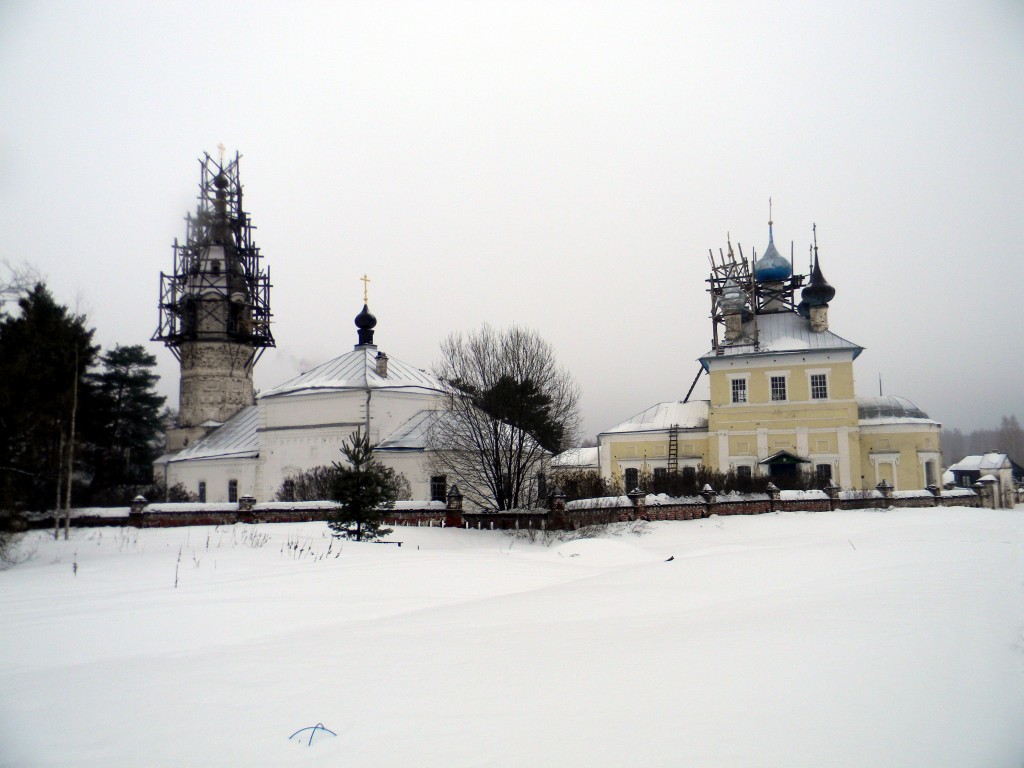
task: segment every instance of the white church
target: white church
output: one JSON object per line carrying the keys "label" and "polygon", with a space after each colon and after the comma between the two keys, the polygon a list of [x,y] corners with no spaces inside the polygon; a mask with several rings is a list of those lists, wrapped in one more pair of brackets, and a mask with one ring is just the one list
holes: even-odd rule
{"label": "white church", "polygon": [[206,502],[233,502],[244,496],[271,502],[289,477],[308,469],[341,460],[340,446],[357,430],[369,435],[377,459],[404,475],[411,485],[412,499],[442,501],[446,493],[446,477],[431,474],[426,446],[427,430],[438,416],[442,384],[429,372],[388,356],[373,342],[377,321],[365,304],[355,320],[357,342],[353,349],[255,397],[251,375],[262,350],[275,345],[270,331],[269,278],[252,238],[252,227],[242,207],[242,189],[238,176],[238,155],[229,164],[206,155],[201,161],[200,204],[194,217],[189,217],[185,244],[175,243],[174,273],[161,275],[160,324],[152,339],[164,342],[181,363],[180,401],[178,424],[168,432],[168,452],[155,462],[155,475],[169,487],[180,484]]}

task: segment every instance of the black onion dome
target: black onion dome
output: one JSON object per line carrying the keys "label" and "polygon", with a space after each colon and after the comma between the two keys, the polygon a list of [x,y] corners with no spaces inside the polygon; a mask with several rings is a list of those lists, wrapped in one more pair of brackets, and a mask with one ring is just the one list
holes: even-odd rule
{"label": "black onion dome", "polygon": [[217,189],[221,190],[226,189],[229,185],[229,180],[222,170],[214,179],[214,184]]}
{"label": "black onion dome", "polygon": [[809,306],[826,306],[834,297],[836,292],[834,287],[830,285],[824,277],[819,264],[817,254],[815,254],[814,264],[809,284],[802,291],[802,304]]}
{"label": "black onion dome", "polygon": [[354,321],[357,328],[361,330],[370,330],[376,327],[377,321],[376,317],[370,313],[366,304],[365,303],[361,312],[355,317]]}

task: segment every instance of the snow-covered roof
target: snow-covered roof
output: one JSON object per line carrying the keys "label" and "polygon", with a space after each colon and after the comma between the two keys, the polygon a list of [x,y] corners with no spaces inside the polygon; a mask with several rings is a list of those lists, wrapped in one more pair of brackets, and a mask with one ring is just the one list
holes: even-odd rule
{"label": "snow-covered roof", "polygon": [[948,467],[948,471],[987,471],[1007,468],[1011,467],[1007,453],[990,452],[982,455],[972,455],[964,457],[961,461]]}
{"label": "snow-covered roof", "polygon": [[686,402],[676,401],[659,403],[602,433],[607,434],[665,430],[676,424],[680,429],[706,429],[708,421],[708,409],[709,403],[706,399]]}
{"label": "snow-covered roof", "polygon": [[427,443],[427,435],[432,426],[443,416],[444,412],[436,410],[422,410],[415,414],[397,429],[376,445],[375,451],[425,450]]}
{"label": "snow-covered roof", "polygon": [[937,425],[937,422],[929,418],[927,414],[912,402],[906,398],[898,396],[878,396],[864,397],[858,396],[856,400],[858,409],[858,417],[861,426],[898,423],[916,423]]}
{"label": "snow-covered roof", "polygon": [[198,459],[231,458],[252,458],[258,456],[259,445],[257,431],[259,419],[257,406],[249,406],[242,409],[230,419],[205,437],[169,458],[170,463]]}
{"label": "snow-covered roof", "polygon": [[599,468],[599,447],[581,447],[567,450],[553,457],[551,464],[553,469],[588,468]]}
{"label": "snow-covered roof", "polygon": [[324,363],[286,382],[260,394],[260,398],[294,395],[312,391],[358,389],[407,389],[437,391],[442,391],[442,383],[430,373],[395,358],[388,357],[387,377],[380,376],[377,372],[377,347],[373,345],[360,345],[351,351]]}
{"label": "snow-covered roof", "polygon": [[850,350],[855,359],[864,349],[830,331],[815,332],[811,330],[809,321],[794,312],[789,311],[757,315],[743,325],[743,336],[734,343],[721,342],[718,350],[710,351],[699,359],[706,370],[712,360],[718,357],[740,355],[793,353],[830,350]]}

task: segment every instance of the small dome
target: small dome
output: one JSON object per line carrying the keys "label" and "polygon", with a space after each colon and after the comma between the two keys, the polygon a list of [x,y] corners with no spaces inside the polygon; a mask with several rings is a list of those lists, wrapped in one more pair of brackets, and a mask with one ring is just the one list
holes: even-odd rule
{"label": "small dome", "polygon": [[904,397],[896,396],[879,396],[875,397],[856,397],[859,419],[929,419],[928,415],[912,402]]}
{"label": "small dome", "polygon": [[221,171],[214,179],[214,184],[218,190],[222,190],[226,189],[229,185],[229,181],[226,175]]}
{"label": "small dome", "polygon": [[754,264],[754,277],[757,282],[776,282],[788,279],[792,274],[792,267],[788,259],[779,254],[774,244],[770,226],[769,235],[769,243],[764,253]]}
{"label": "small dome", "polygon": [[803,289],[801,305],[814,306],[826,306],[835,296],[835,288],[828,283],[822,275],[818,260],[816,253],[809,285]]}
{"label": "small dome", "polygon": [[366,304],[365,303],[362,311],[355,317],[354,321],[357,328],[361,330],[370,330],[376,327],[377,321],[376,317],[370,313]]}
{"label": "small dome", "polygon": [[726,314],[730,314],[740,312],[746,307],[746,296],[736,283],[730,277],[723,287],[722,297],[720,301],[721,308]]}

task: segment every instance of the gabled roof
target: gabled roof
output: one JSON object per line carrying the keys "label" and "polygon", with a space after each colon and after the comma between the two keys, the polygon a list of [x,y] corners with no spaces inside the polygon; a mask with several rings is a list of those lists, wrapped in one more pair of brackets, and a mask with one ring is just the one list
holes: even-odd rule
{"label": "gabled roof", "polygon": [[849,350],[855,359],[864,349],[830,331],[815,332],[811,330],[809,321],[796,313],[787,311],[761,314],[755,316],[743,326],[743,336],[734,343],[721,342],[717,351],[713,349],[699,359],[707,371],[711,360],[724,356],[751,355],[767,355],[834,350]]}
{"label": "gabled roof", "polygon": [[606,434],[656,431],[667,430],[675,424],[682,429],[706,429],[708,422],[708,410],[709,402],[704,400],[686,402],[676,401],[659,403],[623,422],[601,433]]}
{"label": "gabled roof", "polygon": [[316,391],[326,391],[380,389],[434,391],[441,392],[442,383],[430,373],[394,358],[388,358],[387,377],[382,377],[377,372],[377,349],[375,345],[360,345],[351,351],[324,363],[286,382],[260,394],[260,399],[306,393]]}
{"label": "gabled roof", "polygon": [[759,461],[758,464],[769,465],[805,464],[810,463],[810,460],[783,449],[778,451],[770,456]]}
{"label": "gabled roof", "polygon": [[198,459],[257,458],[259,445],[257,432],[259,417],[257,406],[249,406],[242,409],[225,423],[197,442],[168,458],[170,463]]}

